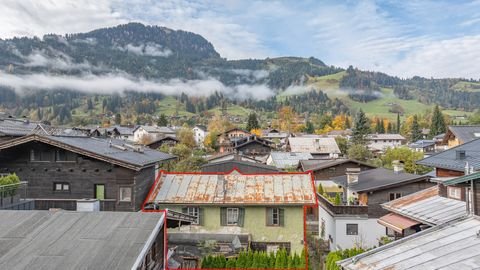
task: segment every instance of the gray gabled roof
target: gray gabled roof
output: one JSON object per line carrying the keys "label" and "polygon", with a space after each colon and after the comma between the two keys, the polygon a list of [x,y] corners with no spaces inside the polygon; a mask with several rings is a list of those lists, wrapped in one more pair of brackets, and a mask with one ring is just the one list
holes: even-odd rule
{"label": "gray gabled roof", "polygon": [[[464,171],[467,161],[469,166],[473,167],[475,171],[480,169],[480,140],[476,139],[467,143],[454,147],[450,149],[430,156],[417,162],[417,164],[427,166],[440,168],[458,171]],[[456,150],[464,150],[466,155],[464,159],[456,159]]]}
{"label": "gray gabled roof", "polygon": [[158,162],[174,159],[174,156],[148,148],[141,148],[141,146],[132,146],[121,140],[90,137],[55,136],[47,136],[32,134],[30,135],[14,139],[4,143],[0,144],[0,149],[6,149],[18,145],[33,141],[37,141],[61,148],[83,155],[124,167],[135,170],[139,170],[145,167],[151,166]]}
{"label": "gray gabled roof", "polygon": [[[358,176],[358,181],[354,183],[348,185],[351,190],[357,192],[362,192],[378,190],[395,186],[401,185],[407,183],[426,180],[429,179],[429,176],[412,174],[404,172],[396,173],[392,170],[390,170],[383,168],[375,168],[377,169],[368,170],[360,172]],[[330,178],[333,182],[344,187],[347,185],[347,175],[342,176]]]}
{"label": "gray gabled roof", "polygon": [[319,159],[303,160],[299,161],[303,171],[310,171],[308,170],[315,171],[322,170],[328,168],[339,165],[351,162],[351,163],[355,163],[359,165],[367,166],[372,168],[376,168],[375,166],[364,162],[352,159],[345,159],[342,158],[338,159]]}
{"label": "gray gabled roof", "polygon": [[460,270],[480,268],[480,240],[477,234],[480,227],[480,221],[478,216],[463,218],[416,233],[408,237],[394,241],[386,245],[371,250],[356,256],[337,262],[343,269],[350,270],[368,270],[393,269],[397,270],[410,269],[456,269]]}
{"label": "gray gabled roof", "polygon": [[410,144],[409,147],[412,148],[424,148],[435,145],[435,141],[433,140],[419,140],[415,142]]}
{"label": "gray gabled roof", "polygon": [[164,222],[164,213],[120,212],[79,212],[59,211],[55,212],[47,211],[16,211],[2,210],[0,214],[0,269],[14,270],[19,269],[133,269],[138,257],[143,258],[142,249],[152,244],[150,236],[154,233],[158,233]]}
{"label": "gray gabled roof", "polygon": [[464,125],[460,126],[449,126],[448,128],[453,134],[461,143],[465,143],[469,142],[478,138],[480,138],[480,125]]}
{"label": "gray gabled roof", "polygon": [[30,122],[29,120],[25,119],[15,119],[7,118],[5,119],[0,119],[0,136],[23,136],[28,134],[33,131],[36,127],[38,123],[39,122]]}

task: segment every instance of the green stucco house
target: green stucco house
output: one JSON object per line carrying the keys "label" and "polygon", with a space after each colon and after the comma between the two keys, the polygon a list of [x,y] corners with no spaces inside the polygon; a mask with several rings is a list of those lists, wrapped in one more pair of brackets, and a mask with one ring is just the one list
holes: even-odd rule
{"label": "green stucco house", "polygon": [[[226,174],[210,173],[176,173],[162,172],[157,179],[146,201],[145,209],[168,209],[192,215],[197,217],[197,223],[168,231],[169,247],[176,248],[176,253],[184,253],[183,258],[192,258],[207,253],[223,253],[227,255],[234,254],[243,248],[249,247],[254,250],[274,251],[280,248],[285,248],[291,252],[300,253],[304,247],[305,211],[306,207],[313,207],[316,203],[316,197],[312,178],[310,173],[290,173],[244,174],[236,170]],[[194,246],[198,247],[196,251]]]}

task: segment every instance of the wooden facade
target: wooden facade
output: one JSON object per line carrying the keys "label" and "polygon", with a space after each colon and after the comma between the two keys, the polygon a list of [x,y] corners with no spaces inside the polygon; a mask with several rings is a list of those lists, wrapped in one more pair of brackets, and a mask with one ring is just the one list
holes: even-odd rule
{"label": "wooden facade", "polygon": [[313,170],[315,180],[328,180],[333,177],[342,176],[346,174],[347,169],[352,168],[360,168],[361,171],[363,171],[376,168],[376,167],[366,164],[360,164],[356,162],[352,161],[350,161],[345,163],[339,164],[316,170]]}
{"label": "wooden facade", "polygon": [[440,168],[437,167],[436,170],[436,176],[439,177],[454,177],[463,176],[464,174],[464,172],[463,171],[459,171],[451,170]]}
{"label": "wooden facade", "polygon": [[[22,181],[28,181],[28,197],[36,200],[35,209],[60,208],[70,210],[76,210],[76,200],[87,198],[97,198],[101,200],[101,210],[122,211],[137,211],[141,209],[142,203],[155,179],[155,166],[146,167],[138,171],[122,167],[65,150],[40,142],[33,141],[8,148],[0,151],[0,169],[2,173],[16,173]],[[130,200],[120,200],[120,190],[127,192],[130,190]]]}

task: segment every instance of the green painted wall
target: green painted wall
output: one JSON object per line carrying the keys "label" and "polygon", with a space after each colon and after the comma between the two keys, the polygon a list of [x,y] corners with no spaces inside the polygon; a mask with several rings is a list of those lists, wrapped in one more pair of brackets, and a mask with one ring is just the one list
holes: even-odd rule
{"label": "green painted wall", "polygon": [[[303,248],[303,233],[304,229],[303,220],[303,207],[279,207],[284,209],[284,226],[278,227],[266,226],[266,207],[260,206],[251,206],[245,207],[244,227],[232,226],[220,226],[220,207],[206,206],[201,206],[204,210],[204,215],[203,226],[191,225],[193,226],[184,226],[178,229],[169,229],[174,231],[176,230],[192,232],[227,233],[249,233],[252,237],[252,241],[267,242],[290,242],[291,246],[292,252],[300,253]],[[181,212],[182,206],[164,205],[164,208],[176,211]]]}

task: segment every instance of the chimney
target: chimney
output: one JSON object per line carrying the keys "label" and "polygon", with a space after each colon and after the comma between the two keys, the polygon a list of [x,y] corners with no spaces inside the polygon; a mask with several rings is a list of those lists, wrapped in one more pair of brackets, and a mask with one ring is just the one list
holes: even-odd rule
{"label": "chimney", "polygon": [[358,182],[358,177],[360,172],[360,168],[347,168],[346,170],[347,180],[347,184],[350,184]]}
{"label": "chimney", "polygon": [[96,212],[100,211],[100,209],[99,200],[95,199],[80,199],[82,200],[77,200],[77,211],[80,212]]}
{"label": "chimney", "polygon": [[456,150],[456,160],[464,160],[466,157],[466,151],[464,150]]}
{"label": "chimney", "polygon": [[394,160],[392,163],[394,173],[396,174],[400,174],[400,173],[404,172],[404,166],[403,162],[398,160]]}

